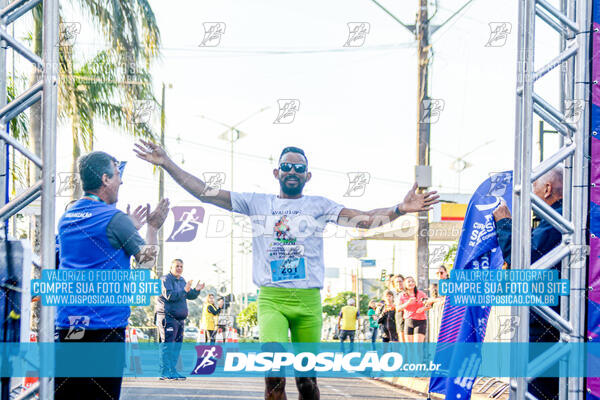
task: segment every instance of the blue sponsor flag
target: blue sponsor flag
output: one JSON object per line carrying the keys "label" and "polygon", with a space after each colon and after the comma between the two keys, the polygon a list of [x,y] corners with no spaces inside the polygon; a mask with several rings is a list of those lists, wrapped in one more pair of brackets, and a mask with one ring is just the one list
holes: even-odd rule
{"label": "blue sponsor flag", "polygon": [[[468,400],[471,395],[471,390],[481,362],[481,357],[477,346],[470,346],[468,351],[463,350],[458,354],[454,354],[453,343],[482,342],[485,336],[490,307],[486,306],[454,306],[450,295],[446,299],[434,362],[441,363],[440,373],[431,375],[429,392],[445,394],[447,398]],[[498,242],[492,213],[503,199],[512,210],[512,171],[493,174],[481,184],[473,195],[468,206],[454,264],[453,270],[484,269],[500,269],[504,262]]]}

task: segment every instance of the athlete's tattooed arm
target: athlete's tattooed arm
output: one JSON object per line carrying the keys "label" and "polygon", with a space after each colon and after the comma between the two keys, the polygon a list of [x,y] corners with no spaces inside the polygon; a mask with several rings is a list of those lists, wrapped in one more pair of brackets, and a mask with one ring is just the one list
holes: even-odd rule
{"label": "athlete's tattooed arm", "polygon": [[402,215],[412,212],[428,211],[431,210],[433,205],[439,202],[439,196],[436,191],[417,193],[417,184],[416,182],[406,195],[402,202],[391,207],[374,209],[367,211],[346,208],[342,209],[338,217],[337,224],[343,226],[364,229],[368,229],[375,228],[390,222]]}
{"label": "athlete's tattooed arm", "polygon": [[232,209],[230,192],[225,190],[211,187],[197,177],[187,172],[174,163],[168,156],[163,148],[155,144],[148,141],[140,140],[140,143],[136,143],[134,151],[139,158],[165,169],[178,184],[191,194],[200,200],[228,210]]}

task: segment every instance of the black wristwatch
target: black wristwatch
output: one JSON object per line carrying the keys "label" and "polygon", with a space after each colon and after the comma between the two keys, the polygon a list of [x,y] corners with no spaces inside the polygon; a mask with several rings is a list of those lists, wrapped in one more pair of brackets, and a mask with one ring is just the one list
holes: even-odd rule
{"label": "black wristwatch", "polygon": [[402,215],[406,214],[406,213],[399,210],[399,203],[394,209],[394,213],[398,216],[402,216]]}

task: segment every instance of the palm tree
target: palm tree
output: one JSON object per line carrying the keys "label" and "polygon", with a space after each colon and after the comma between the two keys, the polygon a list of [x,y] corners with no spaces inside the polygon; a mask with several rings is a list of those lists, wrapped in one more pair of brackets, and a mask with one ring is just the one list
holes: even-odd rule
{"label": "palm tree", "polygon": [[[143,99],[150,89],[151,85],[109,85],[102,89],[100,82],[107,75],[103,75],[97,79],[83,83],[86,72],[95,69],[89,63],[76,70],[73,66],[72,48],[68,46],[59,47],[60,70],[65,76],[60,81],[59,94],[59,112],[62,119],[72,118],[73,127],[73,156],[79,155],[81,142],[87,150],[93,147],[93,118],[96,116],[113,126],[123,127],[125,121],[121,116],[133,114],[121,112],[114,102],[120,100],[130,106],[137,99]],[[159,55],[160,35],[156,19],[148,0],[77,0],[83,14],[90,17],[90,23],[98,27],[110,43],[110,50],[103,54],[98,54],[95,58],[110,57],[111,63],[118,59],[121,65],[133,66],[137,70],[144,71],[150,67],[151,60]],[[30,108],[29,147],[37,155],[41,157],[41,104],[38,102]],[[42,50],[42,4],[33,9],[33,52],[40,57]],[[40,254],[40,242],[41,218],[34,216],[31,222],[33,226],[32,248],[35,253]],[[41,170],[34,167],[29,176],[31,186],[41,178]],[[144,136],[150,131],[143,127],[133,127],[124,131]],[[39,306],[33,306],[32,329],[36,331],[39,312]],[[30,79],[31,85],[39,80],[40,71],[33,67]],[[142,71],[140,75],[150,83],[150,75]],[[34,269],[33,278],[39,277],[39,270]],[[121,117],[114,119],[110,116]]]}
{"label": "palm tree", "polygon": [[[77,2],[83,14],[89,17],[93,25],[97,25],[110,44],[110,61],[124,65],[133,66],[136,70],[145,71],[150,65],[151,60],[159,55],[160,35],[156,19],[148,0],[78,0]],[[123,120],[105,119],[108,102],[92,107],[94,113],[86,114],[90,109],[84,106],[95,101],[90,98],[84,98],[84,95],[104,95],[112,91],[115,99],[120,99],[131,107],[135,100],[149,91],[144,85],[120,85],[100,91],[97,84],[95,89],[80,90],[75,94],[68,89],[77,89],[72,82],[78,81],[82,87],[82,78],[76,79],[73,64],[72,48],[68,46],[61,46],[59,55],[62,72],[66,78],[60,80],[62,85],[59,89],[59,99],[62,119],[72,118],[73,127],[74,157],[78,152],[79,144],[84,143],[85,150],[91,150],[93,141],[93,116],[99,116],[110,125],[123,127]],[[38,101],[30,110],[30,129],[29,146],[36,155],[41,156],[41,127],[40,123],[41,106]],[[42,49],[42,9],[40,5],[33,10],[34,24],[33,35],[33,52],[40,56]],[[36,233],[32,239],[34,252],[39,253],[39,239],[40,223],[39,218],[34,218],[34,229]],[[41,171],[34,167],[34,173],[30,174],[30,185],[41,179]],[[31,84],[39,79],[39,71],[34,67],[31,78]],[[140,129],[129,129],[125,132],[140,135]],[[147,73],[143,72],[140,75],[149,77]],[[79,136],[83,134],[83,142]]]}
{"label": "palm tree", "polygon": [[[73,62],[72,49],[66,49],[61,55],[60,63],[62,75],[59,96],[59,120],[71,120],[72,142],[72,173],[77,171],[76,163],[82,148],[87,152],[91,151],[93,147],[94,129],[94,121],[97,117],[101,121],[131,135],[148,139],[154,136],[148,120],[138,117],[139,105],[144,104],[154,105],[156,101],[152,93],[151,76],[147,71],[141,69],[133,76],[121,67],[116,53],[112,51],[102,51],[78,68],[74,67]],[[82,188],[78,185],[72,195],[73,199],[80,198]]]}
{"label": "palm tree", "polygon": [[[14,118],[10,121],[10,130],[11,134],[14,138],[22,140],[26,138],[27,133],[28,129],[28,120],[25,114],[21,113]],[[7,100],[9,103],[14,100],[17,96],[18,91],[16,87],[16,83],[14,77],[8,75],[7,84]]]}
{"label": "palm tree", "polygon": [[[29,121],[27,117],[23,112],[10,121],[10,135],[21,141],[26,140],[29,127]],[[17,163],[16,158],[16,154],[13,149],[11,172],[11,176],[13,183],[18,182],[22,184],[26,182],[26,177],[24,165],[21,163]],[[14,77],[9,76],[7,80],[7,101],[10,102],[16,98],[19,91],[16,89],[17,84]],[[13,184],[12,195],[15,195],[15,185]],[[25,81],[25,77],[21,77],[20,80]]]}

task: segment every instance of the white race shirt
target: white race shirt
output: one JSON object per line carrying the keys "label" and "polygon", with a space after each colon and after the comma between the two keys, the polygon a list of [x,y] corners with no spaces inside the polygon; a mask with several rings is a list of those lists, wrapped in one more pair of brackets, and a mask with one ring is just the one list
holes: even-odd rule
{"label": "white race shirt", "polygon": [[323,232],[328,222],[335,223],[344,206],[320,196],[303,196],[297,199],[284,199],[272,194],[250,193],[241,193],[231,192],[232,211],[249,216],[252,222],[253,248],[253,282],[259,287],[263,286],[293,288],[323,288],[324,272],[323,245]]}

